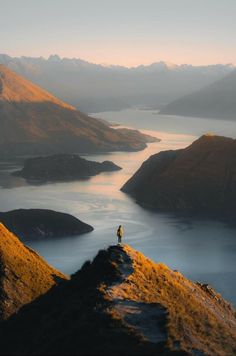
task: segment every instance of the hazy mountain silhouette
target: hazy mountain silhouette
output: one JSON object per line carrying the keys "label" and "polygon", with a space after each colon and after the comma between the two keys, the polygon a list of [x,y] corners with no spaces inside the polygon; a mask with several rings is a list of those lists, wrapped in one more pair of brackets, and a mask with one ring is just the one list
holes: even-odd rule
{"label": "hazy mountain silhouette", "polygon": [[236,140],[229,138],[209,135],[205,135],[194,142],[187,148],[173,151],[164,151],[154,155],[144,162],[141,167],[129,180],[122,188],[123,191],[133,196],[140,204],[162,210],[169,211],[181,211],[202,214],[215,214],[226,217],[236,217]]}
{"label": "hazy mountain silhouette", "polygon": [[128,246],[112,246],[106,250],[100,251],[92,263],[88,262],[68,281],[62,283],[30,304],[24,307],[15,315],[2,324],[0,328],[1,336],[0,353],[10,355],[119,355],[174,355],[178,356],[197,355],[233,355],[236,347],[235,340],[236,325],[235,312],[232,306],[227,302],[207,284],[195,283],[184,277],[180,272],[171,270],[161,262],[157,264],[148,259],[144,255]]}
{"label": "hazy mountain silhouette", "polygon": [[236,120],[236,71],[234,71],[222,79],[194,93],[185,96],[169,104],[161,110],[161,113],[166,114],[170,114],[201,117],[214,118]]}
{"label": "hazy mountain silhouette", "polygon": [[145,149],[146,145],[145,142],[149,142],[151,138],[141,134],[134,136],[132,131],[124,132],[113,129],[99,120],[89,117],[77,110],[72,106],[63,102],[36,85],[26,80],[4,66],[0,65],[0,156],[27,154],[33,155],[41,153],[52,153],[91,152],[125,150],[129,151]]}
{"label": "hazy mountain silhouette", "polygon": [[146,66],[142,65],[134,68],[128,68],[120,66],[105,66],[94,64],[78,59],[61,58],[55,55],[48,58],[50,59],[25,57],[15,58],[5,55],[0,55],[0,62],[37,84],[48,90],[63,100],[70,103],[80,109],[87,112],[93,112],[124,108],[136,105],[141,106],[146,106],[159,107],[191,92],[193,92],[223,77],[233,70],[232,65],[213,65],[205,66],[175,65],[170,63],[160,62],[155,63]]}

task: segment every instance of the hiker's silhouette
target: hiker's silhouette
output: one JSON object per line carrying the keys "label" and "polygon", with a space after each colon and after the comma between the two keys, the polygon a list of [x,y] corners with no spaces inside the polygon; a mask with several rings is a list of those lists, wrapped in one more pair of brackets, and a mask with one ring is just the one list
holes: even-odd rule
{"label": "hiker's silhouette", "polygon": [[121,225],[120,224],[117,230],[118,244],[120,245],[122,241],[122,236],[123,238],[124,233],[123,229]]}

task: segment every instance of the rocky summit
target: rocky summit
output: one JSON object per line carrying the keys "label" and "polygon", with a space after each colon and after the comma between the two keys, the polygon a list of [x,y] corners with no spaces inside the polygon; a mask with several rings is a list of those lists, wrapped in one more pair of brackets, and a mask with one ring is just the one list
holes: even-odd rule
{"label": "rocky summit", "polygon": [[176,211],[203,214],[213,214],[230,217],[236,217],[236,140],[229,138],[209,134],[203,136],[194,142],[187,148],[174,151],[164,151],[150,157],[121,189],[135,198],[141,205],[165,211]]}
{"label": "rocky summit", "polygon": [[[23,308],[15,315],[3,323],[0,328],[2,338],[1,345],[1,354],[20,355],[40,354],[45,355],[141,355],[200,355],[225,356],[234,355],[236,350],[236,325],[235,312],[232,306],[223,299],[220,295],[207,285],[190,281],[179,272],[171,269],[161,263],[156,263],[125,244],[124,246],[113,246],[99,252],[92,262],[86,262],[80,271],[73,275],[71,279],[62,283]],[[10,342],[14,334],[14,343]]]}
{"label": "rocky summit", "polygon": [[33,250],[21,243],[17,237],[8,230],[4,225],[0,223],[0,320],[6,319],[11,315],[15,313],[24,305],[31,302],[46,292],[61,281],[69,278],[49,265]]}

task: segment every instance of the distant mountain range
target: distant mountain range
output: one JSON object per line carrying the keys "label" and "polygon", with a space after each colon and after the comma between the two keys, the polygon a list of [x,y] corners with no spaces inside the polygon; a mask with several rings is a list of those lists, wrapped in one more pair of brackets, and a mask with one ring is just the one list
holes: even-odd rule
{"label": "distant mountain range", "polygon": [[225,77],[202,89],[196,92],[192,93],[172,102],[166,106],[161,110],[161,113],[166,114],[172,114],[176,115],[189,116],[225,119],[236,120],[236,70],[235,70],[229,74]]}
{"label": "distant mountain range", "polygon": [[37,58],[25,57],[14,58],[7,55],[0,54],[0,62],[24,77],[48,90],[62,100],[67,102],[85,112],[95,112],[120,109],[133,106],[147,106],[158,108],[189,93],[196,91],[222,78],[231,72],[235,68],[231,65],[213,65],[205,66],[177,65],[163,62],[159,62],[146,66],[142,65],[132,68],[128,68],[120,66],[107,66],[94,64],[78,59],[61,58],[55,54],[46,59],[41,57]]}
{"label": "distant mountain range", "polygon": [[108,124],[88,116],[79,111],[74,107],[58,99],[48,92],[44,90],[20,76],[3,65],[0,66],[0,156],[4,157],[22,155],[29,155],[59,153],[90,152],[125,151],[132,151],[144,149],[146,147],[146,143],[155,140],[149,136],[140,133],[135,130],[122,130],[110,128]]}

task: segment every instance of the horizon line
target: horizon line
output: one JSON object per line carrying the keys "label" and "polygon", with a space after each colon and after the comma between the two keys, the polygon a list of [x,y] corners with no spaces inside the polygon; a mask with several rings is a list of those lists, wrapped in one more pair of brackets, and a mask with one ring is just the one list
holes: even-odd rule
{"label": "horizon line", "polygon": [[159,60],[145,64],[141,63],[137,65],[130,65],[112,64],[101,62],[94,62],[84,59],[80,57],[69,57],[63,56],[56,54],[51,54],[46,57],[47,56],[38,56],[24,55],[20,55],[16,56],[5,53],[0,53],[0,56],[8,56],[8,57],[20,59],[20,58],[41,59],[45,60],[46,61],[50,60],[50,58],[57,57],[59,61],[60,60],[76,60],[84,62],[92,65],[96,65],[101,66],[105,68],[119,67],[121,68],[132,69],[136,69],[140,67],[149,67],[156,64],[164,64],[169,68],[180,67],[184,66],[199,67],[221,66],[229,66],[236,67],[234,63],[230,62],[226,63],[221,63],[201,64],[198,65],[190,63],[183,63],[177,64],[173,62],[161,60]]}

